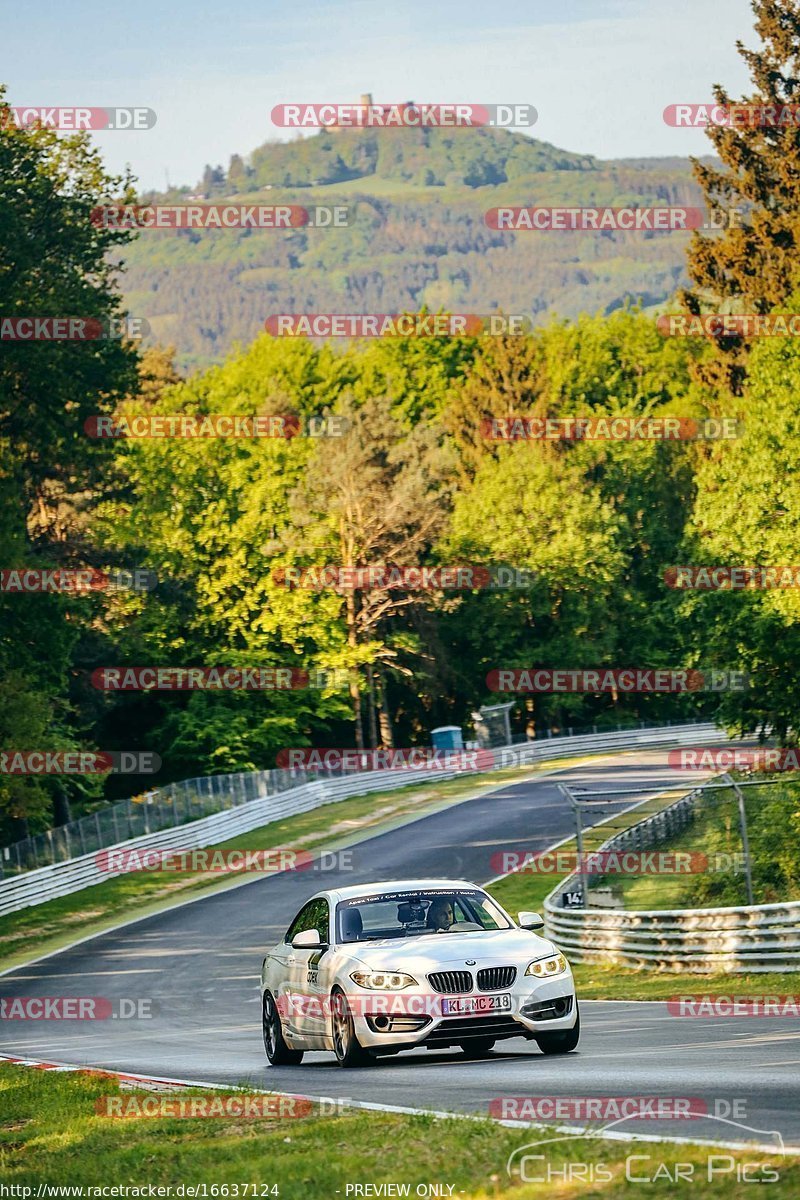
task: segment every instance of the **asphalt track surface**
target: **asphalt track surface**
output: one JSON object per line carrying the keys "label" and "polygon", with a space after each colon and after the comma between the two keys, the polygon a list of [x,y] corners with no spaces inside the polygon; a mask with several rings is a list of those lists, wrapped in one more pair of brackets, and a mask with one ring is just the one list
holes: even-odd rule
{"label": "asphalt track surface", "polygon": [[[0,1021],[0,1053],[172,1078],[241,1085],[395,1106],[488,1114],[490,1101],[503,1097],[606,1097],[653,1096],[691,1098],[693,1111],[715,1113],[727,1119],[624,1121],[617,1132],[770,1144],[800,1145],[800,1022],[789,1018],[713,1017],[691,1019],[671,1016],[664,1003],[582,1001],[582,1036],[578,1051],[565,1057],[546,1057],[524,1039],[501,1042],[486,1060],[470,1060],[457,1050],[408,1052],[360,1070],[342,1071],[329,1053],[307,1053],[300,1067],[269,1068],[265,1061],[260,1028],[259,972],[264,950],[277,941],[304,900],[322,887],[395,878],[446,876],[484,882],[497,874],[491,856],[504,849],[542,850],[572,833],[571,814],[556,785],[559,780],[595,789],[673,785],[677,775],[666,767],[666,750],[643,751],[566,768],[554,775],[508,786],[369,839],[353,849],[352,870],[290,873],[261,878],[106,933],[0,977],[0,996],[94,996],[151,1002],[151,1019]],[[702,978],[676,977],[676,993],[702,992]]]}

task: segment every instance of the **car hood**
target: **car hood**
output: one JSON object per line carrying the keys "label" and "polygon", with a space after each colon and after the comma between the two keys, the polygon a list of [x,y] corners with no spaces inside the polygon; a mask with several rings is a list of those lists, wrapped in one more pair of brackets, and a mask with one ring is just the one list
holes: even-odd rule
{"label": "car hood", "polygon": [[432,970],[463,968],[470,959],[478,965],[519,965],[524,958],[528,961],[555,952],[553,943],[531,931],[515,929],[454,934],[434,934],[398,939],[389,939],[367,943],[360,942],[341,946],[340,951],[373,970],[404,970],[424,973]]}

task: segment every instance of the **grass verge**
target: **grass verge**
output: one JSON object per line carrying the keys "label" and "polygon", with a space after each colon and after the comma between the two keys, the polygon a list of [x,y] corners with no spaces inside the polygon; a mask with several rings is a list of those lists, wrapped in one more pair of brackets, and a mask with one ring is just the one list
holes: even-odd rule
{"label": "grass verge", "polygon": [[[124,1185],[132,1188],[169,1187],[206,1185],[206,1196],[245,1197],[281,1196],[282,1200],[344,1200],[355,1185],[406,1184],[412,1197],[421,1184],[445,1185],[439,1195],[485,1200],[510,1193],[517,1200],[556,1194],[562,1200],[590,1196],[611,1199],[641,1195],[642,1177],[655,1178],[647,1195],[683,1194],[727,1198],[749,1195],[753,1184],[736,1183],[746,1161],[753,1182],[775,1171],[769,1194],[776,1200],[787,1200],[800,1194],[800,1159],[757,1151],[729,1151],[693,1145],[635,1144],[578,1137],[531,1150],[546,1155],[546,1160],[526,1163],[527,1175],[542,1177],[549,1167],[554,1183],[526,1183],[508,1175],[505,1166],[512,1152],[554,1134],[544,1126],[514,1130],[490,1122],[352,1111],[327,1116],[315,1111],[297,1119],[187,1118],[112,1119],[95,1112],[98,1099],[123,1096],[123,1104],[153,1094],[121,1089],[117,1081],[88,1074],[54,1074],[0,1064],[0,1171],[6,1186],[28,1187],[35,1198],[38,1186],[91,1188]],[[677,1163],[683,1166],[684,1184],[673,1182]]]}

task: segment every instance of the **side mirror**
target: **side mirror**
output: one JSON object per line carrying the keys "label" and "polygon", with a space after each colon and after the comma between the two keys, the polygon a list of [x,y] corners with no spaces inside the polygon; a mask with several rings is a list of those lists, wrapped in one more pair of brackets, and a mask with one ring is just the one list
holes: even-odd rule
{"label": "side mirror", "polygon": [[302,949],[319,947],[323,944],[317,929],[313,929],[300,932],[293,938],[292,943],[293,948]]}
{"label": "side mirror", "polygon": [[518,912],[518,923],[520,927],[530,930],[544,929],[544,920],[538,912],[525,911]]}

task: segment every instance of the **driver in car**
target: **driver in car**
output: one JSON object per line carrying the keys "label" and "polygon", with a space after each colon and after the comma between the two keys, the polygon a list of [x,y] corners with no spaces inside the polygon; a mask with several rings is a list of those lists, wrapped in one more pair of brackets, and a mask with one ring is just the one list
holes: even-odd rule
{"label": "driver in car", "polygon": [[443,896],[433,898],[428,911],[426,921],[427,927],[439,930],[449,929],[454,921],[454,911],[452,899]]}

